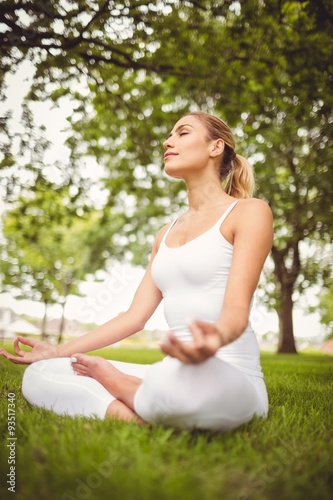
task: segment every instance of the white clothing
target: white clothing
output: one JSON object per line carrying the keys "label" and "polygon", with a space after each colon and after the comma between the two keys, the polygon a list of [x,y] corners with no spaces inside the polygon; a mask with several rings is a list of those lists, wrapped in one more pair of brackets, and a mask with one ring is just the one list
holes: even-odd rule
{"label": "white clothing", "polygon": [[[258,342],[249,324],[245,331],[236,341],[219,349],[215,356],[199,364],[186,364],[168,356],[163,361],[150,365],[143,365],[110,361],[117,368],[125,373],[144,379],[134,398],[134,410],[144,420],[151,423],[157,422],[179,428],[197,428],[224,431],[232,429],[250,420],[256,415],[266,417],[268,409],[268,399],[260,364]],[[166,318],[171,330],[183,342],[191,342],[191,334],[187,324],[187,318],[215,322],[220,314],[232,259],[233,247],[221,234],[220,227],[237,202],[234,202],[209,230],[180,247],[172,248],[167,245],[167,237],[175,222],[170,227],[163,239],[152,264],[152,278],[163,293]],[[58,414],[81,415],[104,418],[106,410],[114,398],[100,383],[88,377],[75,376],[68,357],[41,361],[30,365],[25,372],[22,389],[26,399],[36,406],[48,408]]]}
{"label": "white clothing", "polygon": [[196,428],[220,431],[228,431],[252,419],[254,415],[266,417],[268,409],[268,401],[266,389],[263,378],[245,374],[230,364],[216,357],[212,357],[199,364],[185,364],[174,358],[166,357],[164,360],[151,366],[135,396],[134,403],[135,411],[142,419],[152,423],[159,423],[182,429],[192,429]]}
{"label": "white clothing", "polygon": [[[222,235],[220,229],[223,222],[236,205],[237,201],[230,206],[210,229],[194,239],[179,247],[171,248],[166,244],[167,237],[175,222],[170,226],[161,243],[152,265],[152,276],[155,283],[162,292],[164,300],[164,313],[171,331],[183,342],[190,342],[192,337],[187,322],[189,318],[199,320],[214,322],[218,319],[222,306],[233,255],[233,246]],[[215,356],[226,361],[245,373],[262,377],[259,347],[255,334],[249,324],[241,336],[235,341],[219,349]]]}
{"label": "white clothing", "polygon": [[[31,404],[41,408],[45,408],[50,410],[59,415],[83,416],[91,418],[97,418],[104,419],[108,407],[115,399],[102,385],[93,378],[75,375],[70,362],[70,358],[56,358],[36,362],[30,365],[25,371],[22,384],[22,391],[24,396]],[[124,362],[112,361],[112,365],[127,374],[143,378],[150,366]]]}
{"label": "white clothing", "polygon": [[[266,416],[268,404],[265,386],[262,378],[244,374],[229,364],[214,357],[198,365],[187,365],[174,358],[168,357],[152,365],[144,365],[114,361],[109,362],[126,374],[142,378],[143,382],[136,393],[134,404],[136,413],[148,422],[162,424],[178,428],[197,428],[224,431],[230,430],[252,419],[253,415]],[[75,375],[70,363],[70,358],[57,358],[33,363],[26,370],[23,378],[22,391],[26,399],[35,406],[48,409],[59,415],[81,416],[104,419],[108,407],[115,398],[98,382],[92,378]]]}

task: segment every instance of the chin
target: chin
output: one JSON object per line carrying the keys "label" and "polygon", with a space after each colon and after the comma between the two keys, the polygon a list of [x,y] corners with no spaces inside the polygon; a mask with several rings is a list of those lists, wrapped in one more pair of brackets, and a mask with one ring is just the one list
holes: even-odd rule
{"label": "chin", "polygon": [[183,176],[176,172],[169,171],[166,169],[164,169],[164,173],[170,178],[177,180],[182,180],[183,178]]}
{"label": "chin", "polygon": [[170,177],[176,179],[183,179],[183,176],[179,170],[171,168],[167,164],[164,169],[165,174]]}

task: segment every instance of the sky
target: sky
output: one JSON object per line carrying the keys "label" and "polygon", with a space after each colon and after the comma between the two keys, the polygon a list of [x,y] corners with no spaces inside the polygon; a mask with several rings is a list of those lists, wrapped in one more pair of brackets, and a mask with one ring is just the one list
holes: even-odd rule
{"label": "sky", "polygon": [[[144,268],[122,264],[119,261],[105,277],[104,282],[95,282],[91,281],[83,283],[81,289],[84,297],[69,297],[66,309],[66,317],[85,323],[94,323],[101,324],[127,309],[144,274]],[[68,157],[69,152],[64,143],[67,135],[66,130],[68,126],[66,119],[72,111],[71,105],[55,108],[49,103],[35,103],[33,107],[36,123],[46,125],[48,137],[53,144],[48,155],[48,162],[59,160],[65,162]],[[8,77],[8,85],[7,100],[0,104],[0,114],[9,109],[13,111],[12,128],[20,128],[21,101],[29,89],[29,82],[34,70],[28,62],[22,65],[17,73]],[[322,333],[322,328],[317,314],[307,315],[303,309],[296,307],[294,313],[294,323],[295,337],[314,337]],[[42,304],[25,300],[15,300],[9,293],[0,295],[0,307],[9,307],[19,314],[27,314],[41,318],[45,309]],[[269,331],[278,331],[278,322],[276,313],[267,311],[262,304],[257,302],[251,319],[256,332],[260,335]],[[167,330],[167,326],[163,313],[163,306],[161,305],[146,325],[147,329]],[[61,317],[61,306],[53,306],[49,308],[49,317]],[[96,175],[96,165],[86,165],[87,175]],[[0,213],[5,209],[4,200],[0,200]],[[309,292],[309,302],[315,302],[315,296]]]}

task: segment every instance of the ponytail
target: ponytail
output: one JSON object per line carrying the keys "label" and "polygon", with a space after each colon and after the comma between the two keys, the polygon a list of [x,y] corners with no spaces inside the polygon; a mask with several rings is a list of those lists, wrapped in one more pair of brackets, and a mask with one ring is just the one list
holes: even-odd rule
{"label": "ponytail", "polygon": [[207,132],[207,140],[211,140],[222,139],[225,144],[224,150],[219,165],[219,175],[226,193],[237,198],[248,198],[253,196],[255,185],[254,175],[252,167],[245,158],[235,153],[235,141],[230,128],[224,121],[212,115],[201,112],[193,112],[187,114],[194,116],[201,121],[206,128]]}
{"label": "ponytail", "polygon": [[255,181],[254,177],[253,168],[245,158],[235,153],[232,163],[232,167],[230,170],[228,175],[225,180],[224,185],[225,192],[229,195],[240,199],[244,198],[248,198],[252,197],[255,190]]}

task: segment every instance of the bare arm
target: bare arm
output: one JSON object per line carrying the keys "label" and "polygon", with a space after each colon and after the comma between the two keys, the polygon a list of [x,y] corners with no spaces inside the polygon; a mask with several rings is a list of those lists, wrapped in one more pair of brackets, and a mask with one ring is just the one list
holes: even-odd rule
{"label": "bare arm", "polygon": [[271,210],[267,204],[260,200],[248,200],[235,216],[236,229],[234,236],[234,248],[233,259],[226,290],[223,306],[216,325],[222,334],[223,345],[233,341],[243,333],[249,321],[250,303],[257,286],[263,266],[272,246],[273,238],[273,222]]}
{"label": "bare arm", "polygon": [[[166,228],[162,228],[158,234],[154,244],[150,260],[145,274],[135,294],[132,302],[128,310],[122,314],[114,318],[86,334],[60,346],[53,346],[46,342],[43,342],[23,337],[18,337],[14,343],[14,349],[17,356],[10,354],[4,349],[0,349],[0,354],[15,363],[22,364],[28,364],[43,359],[58,357],[66,357],[78,352],[86,352],[107,346],[115,343],[143,329],[147,321],[156,309],[162,299],[162,295],[160,291],[153,282],[151,274],[151,268],[153,260],[157,252],[160,240]],[[19,343],[21,343],[33,348],[29,352],[21,350]]]}
{"label": "bare arm", "polygon": [[220,315],[215,323],[199,321],[194,321],[189,325],[193,336],[193,342],[185,345],[170,333],[161,347],[164,352],[185,362],[201,362],[213,355],[220,347],[237,339],[243,332],[248,324],[251,300],[258,283],[263,266],[271,248],[273,239],[273,223],[271,210],[267,204],[260,200],[244,200],[232,214],[233,218],[231,235],[233,240],[233,258],[223,304]]}

